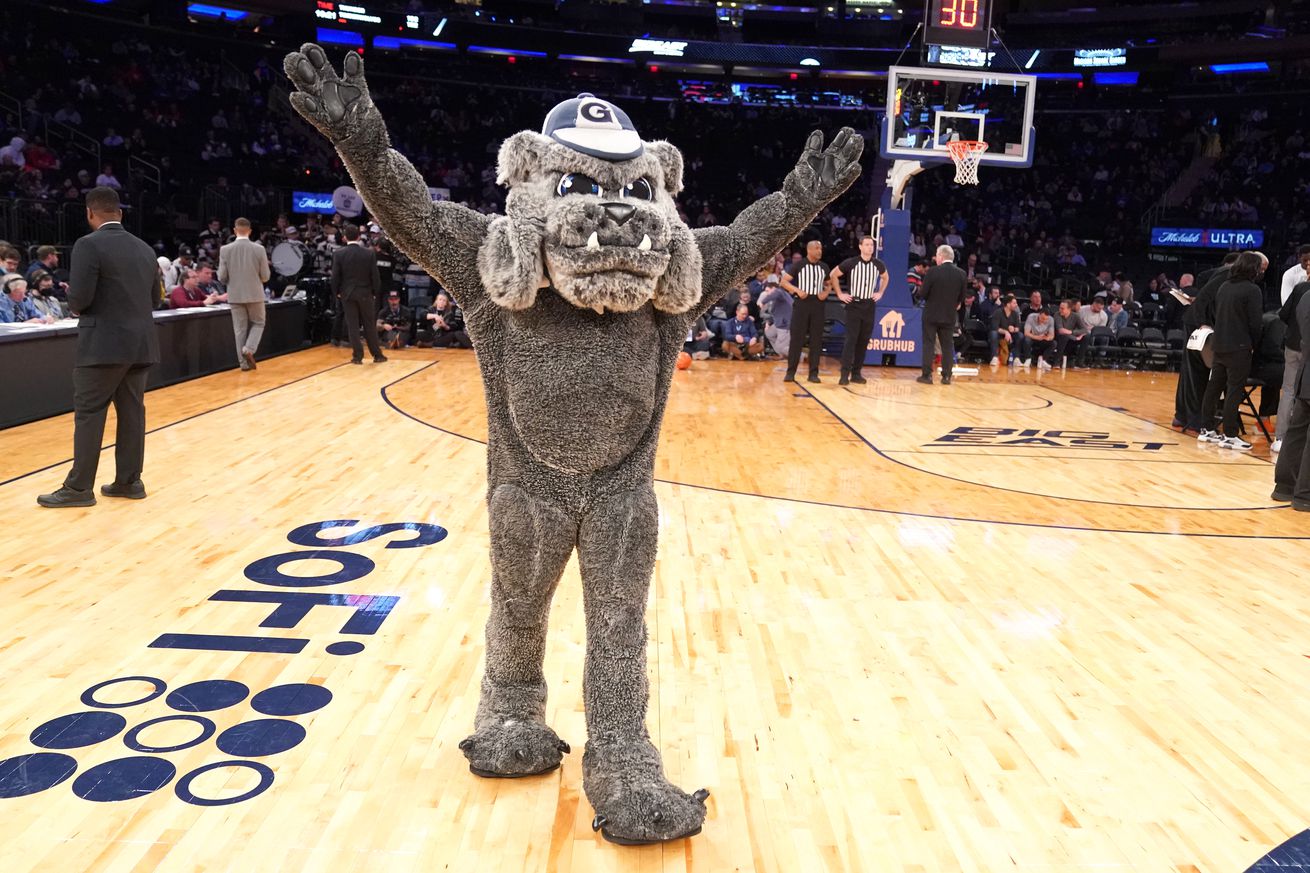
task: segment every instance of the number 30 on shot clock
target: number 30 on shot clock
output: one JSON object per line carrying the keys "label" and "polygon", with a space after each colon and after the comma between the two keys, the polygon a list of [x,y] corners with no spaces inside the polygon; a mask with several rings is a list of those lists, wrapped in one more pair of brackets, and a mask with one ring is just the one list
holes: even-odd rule
{"label": "number 30 on shot clock", "polygon": [[991,0],[927,0],[925,14],[925,40],[928,44],[965,46],[986,49],[990,44]]}

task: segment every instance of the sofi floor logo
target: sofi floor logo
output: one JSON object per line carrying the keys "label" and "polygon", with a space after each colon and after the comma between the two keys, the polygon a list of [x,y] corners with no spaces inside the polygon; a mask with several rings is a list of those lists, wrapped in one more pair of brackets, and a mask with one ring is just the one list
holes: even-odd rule
{"label": "sofi floor logo", "polygon": [[[171,784],[178,800],[198,806],[232,805],[255,798],[273,786],[274,772],[263,760],[294,748],[307,738],[307,728],[295,719],[327,707],[334,695],[323,685],[303,683],[280,684],[253,692],[246,684],[228,678],[192,681],[170,690],[166,681],[146,674],[111,678],[83,690],[79,701],[85,709],[48,719],[29,734],[30,744],[40,750],[0,760],[0,799],[27,797],[68,783],[74,795],[92,802],[126,801],[149,795]],[[400,599],[392,595],[284,590],[342,585],[362,579],[376,568],[373,560],[343,548],[390,535],[385,549],[425,547],[442,541],[448,533],[439,526],[421,523],[380,524],[340,536],[323,536],[326,532],[357,527],[358,520],[330,520],[298,527],[287,535],[292,544],[316,548],[276,554],[253,561],[243,572],[249,581],[276,589],[222,589],[208,598],[213,603],[265,603],[274,606],[260,628],[295,628],[315,607],[339,607],[351,610],[339,633],[357,639],[333,639],[324,643],[325,652],[342,657],[360,654],[367,646],[356,637],[375,635]],[[149,648],[239,651],[286,657],[306,651],[313,639],[223,634],[164,633],[149,644]],[[195,789],[197,780],[214,770],[250,772],[252,787],[241,793],[206,797]],[[78,774],[79,762],[68,752],[118,741],[129,754],[95,765]],[[167,755],[208,744],[212,739],[217,758],[180,776]],[[326,575],[288,575],[285,568],[305,560],[330,561],[340,568]],[[217,718],[217,713],[236,723],[219,732]],[[123,711],[129,711],[135,722],[131,727]],[[192,734],[178,742],[179,730]],[[161,733],[173,739],[161,743]]]}

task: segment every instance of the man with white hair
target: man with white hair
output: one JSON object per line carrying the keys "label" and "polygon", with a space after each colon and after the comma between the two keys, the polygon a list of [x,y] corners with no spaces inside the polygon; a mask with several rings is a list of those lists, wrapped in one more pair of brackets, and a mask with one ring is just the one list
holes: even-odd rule
{"label": "man with white hair", "polygon": [[924,384],[932,384],[934,343],[939,341],[941,349],[942,384],[951,384],[953,365],[953,334],[957,319],[957,312],[964,303],[967,280],[966,273],[954,264],[955,251],[950,245],[940,245],[934,258],[936,265],[925,274],[920,294],[924,302],[921,345],[922,373],[917,381]]}

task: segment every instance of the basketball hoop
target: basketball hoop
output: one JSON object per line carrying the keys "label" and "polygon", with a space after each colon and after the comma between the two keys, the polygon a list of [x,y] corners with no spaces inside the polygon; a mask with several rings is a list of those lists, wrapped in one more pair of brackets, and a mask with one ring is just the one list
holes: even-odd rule
{"label": "basketball hoop", "polygon": [[947,143],[947,148],[957,168],[954,180],[956,184],[968,184],[977,185],[979,181],[977,173],[982,156],[988,149],[987,142],[968,140],[956,140]]}

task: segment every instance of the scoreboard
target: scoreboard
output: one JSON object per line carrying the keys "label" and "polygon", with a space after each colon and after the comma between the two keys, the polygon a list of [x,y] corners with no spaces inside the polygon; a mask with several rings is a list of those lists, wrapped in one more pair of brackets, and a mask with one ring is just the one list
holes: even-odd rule
{"label": "scoreboard", "polygon": [[925,42],[934,45],[949,45],[986,49],[990,46],[991,26],[991,0],[927,0],[924,20]]}

